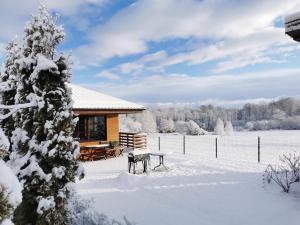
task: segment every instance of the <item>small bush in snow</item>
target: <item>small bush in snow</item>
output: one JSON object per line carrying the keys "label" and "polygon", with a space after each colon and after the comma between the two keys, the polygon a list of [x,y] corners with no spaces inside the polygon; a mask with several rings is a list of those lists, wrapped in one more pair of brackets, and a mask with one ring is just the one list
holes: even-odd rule
{"label": "small bush in snow", "polygon": [[128,221],[126,217],[124,217],[124,223],[115,220],[111,220],[105,215],[97,212],[93,205],[93,202],[90,200],[83,199],[74,193],[73,193],[68,206],[71,213],[70,217],[71,219],[71,225],[134,225],[134,224]]}
{"label": "small bush in snow", "polygon": [[284,155],[280,158],[281,164],[276,166],[270,165],[269,164],[266,170],[265,169],[264,178],[264,182],[271,183],[272,181],[276,183],[279,187],[281,187],[284,192],[288,193],[292,184],[296,182],[299,182],[300,178],[300,156],[290,154],[288,155]]}

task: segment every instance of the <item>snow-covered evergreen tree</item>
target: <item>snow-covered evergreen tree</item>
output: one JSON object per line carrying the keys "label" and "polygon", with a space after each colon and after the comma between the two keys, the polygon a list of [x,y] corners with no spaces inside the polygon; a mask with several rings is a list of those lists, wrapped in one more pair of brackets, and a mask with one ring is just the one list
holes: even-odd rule
{"label": "snow-covered evergreen tree", "polygon": [[234,130],[233,131],[233,127],[231,121],[226,121],[225,126],[225,130],[224,131],[226,135],[232,135]]}
{"label": "snow-covered evergreen tree", "polygon": [[79,152],[79,144],[73,140],[73,134],[77,120],[73,119],[71,93],[67,85],[70,77],[70,70],[66,58],[62,55],[57,56],[55,49],[64,37],[64,32],[62,27],[56,25],[56,22],[45,7],[41,6],[38,15],[32,17],[25,29],[24,45],[22,49],[23,56],[16,63],[20,76],[17,86],[15,100],[16,104],[35,102],[37,106],[33,108],[23,109],[14,116],[15,128],[12,134],[12,152],[10,156],[10,164],[14,167],[19,178],[24,183],[23,200],[15,212],[14,221],[18,224],[70,224],[69,213],[67,206],[69,183],[75,182],[76,176],[81,174],[81,169],[76,159]]}
{"label": "snow-covered evergreen tree", "polygon": [[215,128],[214,129],[214,133],[218,135],[224,135],[225,131],[224,130],[224,123],[219,117],[216,122]]}

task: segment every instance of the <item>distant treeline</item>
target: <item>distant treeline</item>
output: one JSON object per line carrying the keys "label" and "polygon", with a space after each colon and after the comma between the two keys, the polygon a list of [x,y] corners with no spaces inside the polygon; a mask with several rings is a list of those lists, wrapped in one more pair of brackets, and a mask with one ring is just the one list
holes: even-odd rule
{"label": "distant treeline", "polygon": [[[246,104],[240,109],[230,109],[209,105],[201,106],[197,108],[154,108],[146,110],[143,114],[140,114],[123,117],[121,121],[121,129],[129,131],[162,132],[182,132],[186,133],[195,132],[213,131],[216,125],[217,118],[219,118],[225,122],[231,122],[235,130],[259,130],[282,129],[290,130],[291,129],[300,129],[300,100],[295,98],[288,97],[268,103]],[[193,129],[198,131],[188,131]]]}

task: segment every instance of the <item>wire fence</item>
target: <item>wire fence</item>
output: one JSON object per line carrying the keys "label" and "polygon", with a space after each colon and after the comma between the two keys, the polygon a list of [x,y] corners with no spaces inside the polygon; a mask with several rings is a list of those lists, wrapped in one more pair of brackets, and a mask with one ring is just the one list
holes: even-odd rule
{"label": "wire fence", "polygon": [[246,161],[262,163],[271,163],[278,162],[279,157],[285,154],[300,154],[300,131],[279,131],[277,132],[239,132],[231,136],[222,136],[212,135],[194,136],[170,134],[155,134],[149,135],[149,147],[151,151],[160,151],[164,153],[174,153],[198,156],[204,158],[215,158],[236,161]]}

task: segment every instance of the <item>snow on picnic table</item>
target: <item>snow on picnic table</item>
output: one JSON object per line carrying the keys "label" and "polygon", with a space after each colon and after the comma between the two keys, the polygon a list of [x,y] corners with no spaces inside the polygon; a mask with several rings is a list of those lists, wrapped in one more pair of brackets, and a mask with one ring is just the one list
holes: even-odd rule
{"label": "snow on picnic table", "polygon": [[[298,225],[300,220],[300,185],[296,186],[290,194],[282,193],[280,189],[273,185],[264,187],[262,183],[262,174],[266,166],[264,163],[260,164],[254,161],[235,161],[228,158],[215,159],[195,154],[189,154],[183,155],[171,150],[167,152],[165,162],[170,169],[169,171],[153,171],[148,174],[131,175],[127,173],[127,160],[126,156],[106,160],[83,163],[86,170],[86,177],[77,186],[80,194],[86,198],[92,198],[98,210],[113,218],[121,220],[123,216],[141,225],[181,225],[185,224],[192,225],[263,225],[268,224],[277,225]],[[151,157],[152,168],[158,164],[158,157]],[[139,165],[140,172],[143,166]]]}

